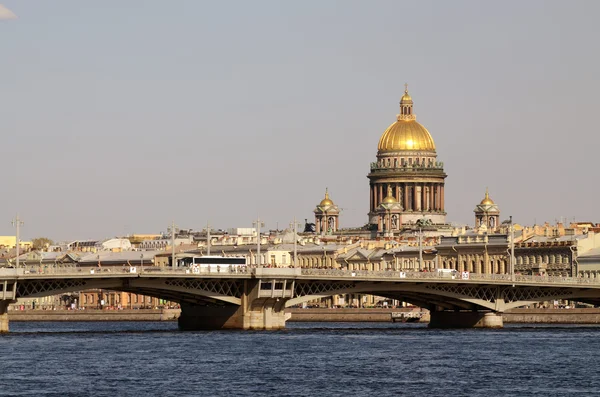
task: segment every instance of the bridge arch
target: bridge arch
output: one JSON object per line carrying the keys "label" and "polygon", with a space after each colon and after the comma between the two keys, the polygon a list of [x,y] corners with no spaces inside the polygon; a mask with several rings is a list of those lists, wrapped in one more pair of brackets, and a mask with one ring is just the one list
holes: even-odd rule
{"label": "bridge arch", "polygon": [[32,298],[97,289],[104,289],[139,294],[177,302],[183,302],[198,303],[199,301],[239,305],[241,304],[241,293],[243,285],[240,281],[232,280],[179,279],[108,278],[93,280],[85,279],[45,280],[28,280],[19,282],[17,288],[17,298]]}
{"label": "bridge arch", "polygon": [[[473,310],[482,309],[497,310],[495,298],[497,291],[479,291],[476,287],[464,290],[453,288],[431,288],[431,285],[423,284],[388,282],[364,282],[332,283],[328,282],[314,283],[298,283],[295,290],[295,297],[286,301],[286,308],[314,300],[331,297],[335,295],[356,294],[370,294],[411,303],[421,307],[430,308],[438,307],[450,310]],[[496,290],[494,286],[489,290]]]}

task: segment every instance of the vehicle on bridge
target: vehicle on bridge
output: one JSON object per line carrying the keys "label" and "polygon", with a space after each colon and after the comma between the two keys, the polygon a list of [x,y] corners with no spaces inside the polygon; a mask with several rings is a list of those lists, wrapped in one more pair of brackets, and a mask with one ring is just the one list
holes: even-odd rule
{"label": "vehicle on bridge", "polygon": [[440,277],[446,278],[457,279],[459,278],[459,273],[457,270],[453,269],[446,269],[438,268],[437,270],[436,268],[437,275]]}
{"label": "vehicle on bridge", "polygon": [[197,256],[193,255],[179,259],[179,265],[182,266],[191,268],[193,273],[206,272],[240,272],[246,268],[246,258],[242,257],[207,256]]}

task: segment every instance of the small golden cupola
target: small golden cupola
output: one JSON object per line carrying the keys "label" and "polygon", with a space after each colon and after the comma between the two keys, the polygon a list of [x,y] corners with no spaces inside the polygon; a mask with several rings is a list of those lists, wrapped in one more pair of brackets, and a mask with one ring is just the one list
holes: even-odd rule
{"label": "small golden cupola", "polygon": [[316,233],[319,234],[332,233],[337,232],[339,225],[339,216],[340,210],[329,197],[328,189],[326,188],[324,199],[319,204],[314,211],[315,215],[315,219]]}
{"label": "small golden cupola", "polygon": [[328,206],[333,206],[334,204],[332,200],[330,198],[328,192],[328,188],[326,188],[325,197],[320,203],[319,206],[323,207]]}
{"label": "small golden cupola", "polygon": [[491,200],[489,196],[489,191],[487,187],[486,189],[485,198],[481,201],[480,205],[494,205],[495,203]]}
{"label": "small golden cupola", "polygon": [[393,192],[391,186],[388,186],[387,191],[387,196],[383,199],[382,203],[385,204],[390,204],[397,203],[397,201],[393,195]]}
{"label": "small golden cupola", "polygon": [[484,229],[492,232],[497,231],[500,225],[500,212],[499,208],[489,196],[489,191],[487,187],[484,199],[478,204],[474,210],[475,216],[475,228]]}
{"label": "small golden cupola", "polygon": [[379,217],[378,222],[378,234],[382,237],[393,237],[395,233],[399,233],[402,226],[401,215],[403,208],[394,195],[394,192],[391,185],[387,185],[387,196],[383,199],[381,203],[377,208],[377,213]]}

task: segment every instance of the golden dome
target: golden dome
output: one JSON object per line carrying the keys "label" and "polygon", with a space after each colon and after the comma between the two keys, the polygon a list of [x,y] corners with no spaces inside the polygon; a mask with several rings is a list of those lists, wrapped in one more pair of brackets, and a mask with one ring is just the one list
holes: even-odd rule
{"label": "golden dome", "polygon": [[397,203],[397,200],[393,196],[391,190],[391,188],[388,188],[388,195],[382,200],[382,204],[392,204]]}
{"label": "golden dome", "polygon": [[488,190],[486,187],[486,191],[485,198],[481,201],[480,205],[494,205],[495,203],[490,199]]}
{"label": "golden dome", "polygon": [[398,120],[386,129],[379,140],[378,149],[380,151],[420,150],[425,151],[436,151],[434,142],[430,134],[427,129],[415,120]]}
{"label": "golden dome", "polygon": [[332,206],[334,205],[333,201],[329,198],[328,189],[329,188],[326,188],[325,197],[320,203],[319,206],[323,207],[326,206]]}

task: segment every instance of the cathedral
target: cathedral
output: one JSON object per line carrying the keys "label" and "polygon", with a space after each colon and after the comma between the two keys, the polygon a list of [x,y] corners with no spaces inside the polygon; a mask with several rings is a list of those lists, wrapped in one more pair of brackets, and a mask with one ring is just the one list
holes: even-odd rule
{"label": "cathedral", "polygon": [[[395,122],[384,131],[379,140],[376,161],[370,164],[370,172],[367,176],[369,180],[370,203],[368,221],[372,229],[376,229],[380,236],[392,237],[406,228],[414,226],[418,220],[425,220],[433,226],[446,224],[446,213],[444,207],[444,183],[446,176],[443,167],[443,163],[438,161],[434,140],[428,130],[416,120],[413,101],[405,85],[405,91],[400,101],[400,110]],[[332,203],[327,191],[325,197],[314,211],[317,233],[334,232],[339,228],[339,209]]]}

